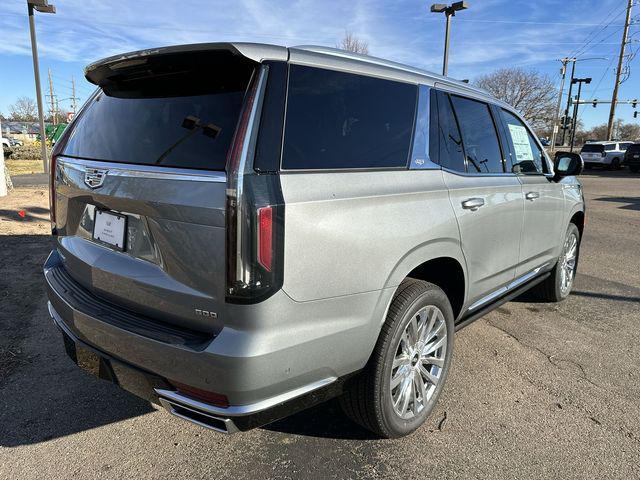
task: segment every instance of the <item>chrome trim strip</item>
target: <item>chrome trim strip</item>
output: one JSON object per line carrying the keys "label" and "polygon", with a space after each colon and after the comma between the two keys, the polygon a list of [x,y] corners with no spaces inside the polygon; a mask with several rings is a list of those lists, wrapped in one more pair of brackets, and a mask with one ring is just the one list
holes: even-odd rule
{"label": "chrome trim strip", "polygon": [[182,406],[188,407],[209,414],[226,418],[231,417],[244,416],[260,412],[275,406],[329,385],[337,380],[337,377],[329,377],[324,379],[308,384],[298,388],[252,404],[231,406],[225,408],[212,405],[199,401],[175,391],[160,389],[155,389],[156,394],[160,397],[176,403]]}
{"label": "chrome trim strip", "polygon": [[177,180],[226,183],[226,172],[185,169],[147,165],[137,165],[81,159],[60,156],[57,163],[62,167],[70,168],[79,171],[83,171],[87,168],[95,168],[103,170],[108,170],[107,176],[114,176],[157,179],[164,180]]}
{"label": "chrome trim strip", "polygon": [[548,262],[542,265],[514,280],[507,285],[498,289],[473,303],[466,311],[471,311],[505,294],[535,277],[543,269],[548,266]]}

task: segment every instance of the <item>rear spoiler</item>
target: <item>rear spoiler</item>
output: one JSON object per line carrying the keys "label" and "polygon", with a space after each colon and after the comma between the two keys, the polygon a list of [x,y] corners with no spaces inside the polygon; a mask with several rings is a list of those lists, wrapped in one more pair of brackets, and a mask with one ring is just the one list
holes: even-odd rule
{"label": "rear spoiler", "polygon": [[113,56],[100,60],[89,65],[83,70],[87,80],[96,85],[101,86],[114,77],[118,76],[131,67],[140,67],[152,58],[187,53],[202,54],[218,52],[223,54],[225,52],[258,63],[268,60],[281,61],[287,61],[289,56],[287,47],[264,44],[237,42],[233,43],[209,43],[182,45],[141,50]]}

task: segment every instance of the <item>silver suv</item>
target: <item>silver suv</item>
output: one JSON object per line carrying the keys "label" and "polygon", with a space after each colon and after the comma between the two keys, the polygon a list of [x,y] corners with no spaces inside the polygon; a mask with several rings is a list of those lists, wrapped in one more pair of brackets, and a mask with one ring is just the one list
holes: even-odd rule
{"label": "silver suv", "polygon": [[597,165],[605,167],[612,170],[616,170],[620,169],[624,159],[627,148],[633,144],[633,142],[587,142],[582,148],[580,152],[585,164],[586,169]]}
{"label": "silver suv", "polygon": [[534,286],[546,301],[564,300],[572,289],[584,220],[584,200],[576,177],[583,164],[578,154],[559,153],[553,166],[530,128],[511,107],[466,84],[392,62],[321,47],[285,47],[240,43],[219,43],[153,49],[108,58],[86,67],[86,78],[99,87],[56,145],[52,161],[52,226],[56,244],[45,265],[50,315],[62,332],[68,355],[80,366],[168,409],[174,415],[227,434],[261,425],[338,395],[348,416],[382,437],[400,437],[420,427],[438,399],[450,367],[455,331]]}

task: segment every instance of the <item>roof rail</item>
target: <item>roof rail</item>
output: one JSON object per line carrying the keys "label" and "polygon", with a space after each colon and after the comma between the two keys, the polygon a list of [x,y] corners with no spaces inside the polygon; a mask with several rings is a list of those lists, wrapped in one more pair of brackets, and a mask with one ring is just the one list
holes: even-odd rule
{"label": "roof rail", "polygon": [[344,58],[374,65],[381,66],[401,71],[430,77],[439,82],[453,84],[461,88],[477,92],[481,92],[491,97],[491,93],[484,89],[459,80],[448,77],[429,71],[421,69],[404,64],[372,56],[348,51],[336,48],[314,45],[300,45],[289,47],[296,49],[331,56]]}

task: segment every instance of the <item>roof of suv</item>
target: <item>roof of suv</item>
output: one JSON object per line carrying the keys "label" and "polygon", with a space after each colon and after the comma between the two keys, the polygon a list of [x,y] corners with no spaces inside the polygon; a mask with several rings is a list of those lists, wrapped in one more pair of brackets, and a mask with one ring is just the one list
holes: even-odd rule
{"label": "roof of suv", "polygon": [[502,103],[496,100],[486,91],[457,80],[396,62],[328,47],[310,45],[289,47],[266,44],[238,42],[210,43],[192,44],[146,49],[109,57],[90,64],[85,69],[85,77],[94,84],[100,84],[105,67],[115,69],[146,57],[166,54],[211,51],[216,50],[227,50],[256,62],[262,62],[268,60],[285,61],[381,77],[393,80],[415,83],[436,84],[469,94],[491,99],[495,102]]}

